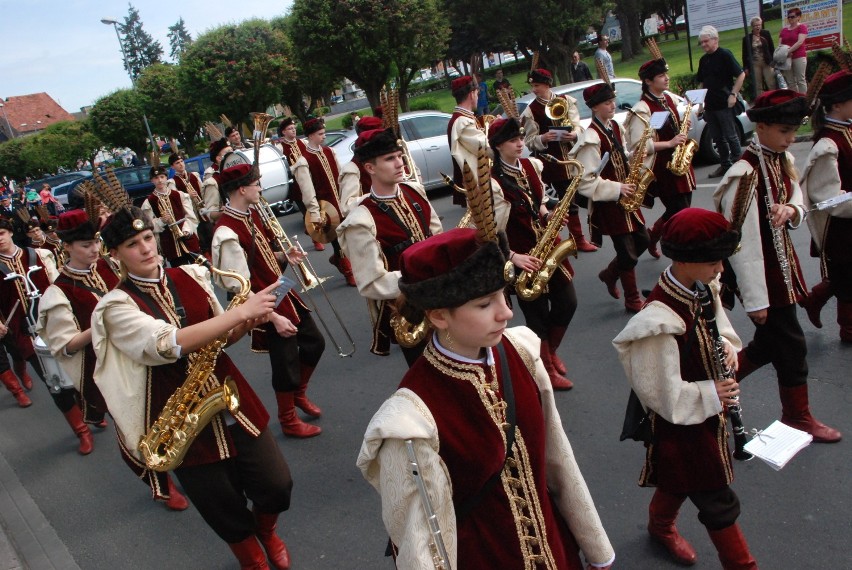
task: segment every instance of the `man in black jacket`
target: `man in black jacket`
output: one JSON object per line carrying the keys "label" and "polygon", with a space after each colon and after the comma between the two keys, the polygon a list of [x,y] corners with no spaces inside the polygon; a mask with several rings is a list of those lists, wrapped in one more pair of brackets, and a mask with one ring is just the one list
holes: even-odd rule
{"label": "man in black jacket", "polygon": [[593,79],[587,64],[581,61],[581,57],[579,52],[575,51],[572,56],[572,62],[571,69],[573,82],[579,82]]}

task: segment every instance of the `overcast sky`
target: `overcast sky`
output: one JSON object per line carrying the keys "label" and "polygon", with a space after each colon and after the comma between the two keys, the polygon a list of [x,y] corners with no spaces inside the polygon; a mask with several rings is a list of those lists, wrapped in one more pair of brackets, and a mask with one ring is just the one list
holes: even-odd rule
{"label": "overcast sky", "polygon": [[[100,97],[120,88],[128,88],[132,84],[123,66],[120,48],[113,26],[101,24],[102,17],[123,22],[128,12],[128,2],[113,0],[0,0],[0,98],[46,92],[69,112],[78,112],[81,107],[92,104]],[[208,29],[253,18],[269,19],[285,14],[292,0],[242,0],[228,2],[212,0],[174,0],[170,1],[132,0],[132,4],[139,12],[145,30],[162,44],[166,60],[169,54],[168,29],[182,16],[193,39]]]}

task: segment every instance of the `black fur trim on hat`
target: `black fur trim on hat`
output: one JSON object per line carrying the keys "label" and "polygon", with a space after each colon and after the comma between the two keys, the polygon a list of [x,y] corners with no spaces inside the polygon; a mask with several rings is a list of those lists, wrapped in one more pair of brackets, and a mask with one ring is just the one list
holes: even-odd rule
{"label": "black fur trim on hat", "polygon": [[296,123],[292,117],[287,117],[280,122],[277,129],[278,136],[283,136],[283,131],[289,126]]}
{"label": "black fur trim on hat", "polygon": [[543,84],[552,85],[553,83],[553,78],[540,72],[537,68],[528,72],[528,83],[539,83]]}
{"label": "black fur trim on hat", "polygon": [[638,74],[640,79],[645,80],[651,80],[658,75],[668,72],[669,67],[664,58],[649,61],[641,67]]}
{"label": "black fur trim on hat", "polygon": [[153,179],[155,176],[162,175],[168,177],[168,168],[163,165],[159,165],[151,168],[149,172],[149,179]]}
{"label": "black fur trim on hat", "polygon": [[[470,256],[447,273],[415,283],[409,284],[400,279],[399,286],[401,291],[405,296],[407,303],[422,311],[433,309],[458,307],[471,300],[488,295],[507,286],[504,274],[504,268],[509,252],[508,242],[504,232],[499,232],[500,242],[488,242],[483,244]],[[407,310],[403,315],[410,314]]]}
{"label": "black fur trim on hat", "polygon": [[15,228],[11,220],[0,216],[0,230],[6,230],[13,233],[15,232]]}
{"label": "black fur trim on hat", "polygon": [[685,244],[678,244],[662,240],[660,244],[663,255],[675,261],[694,263],[706,263],[718,261],[728,258],[735,252],[740,242],[740,232],[736,230],[729,230],[711,240]]}
{"label": "black fur trim on hat", "polygon": [[767,107],[747,109],[746,113],[749,119],[755,123],[774,124],[797,125],[801,125],[805,116],[807,116],[809,111],[806,97],[796,97],[779,104]]}
{"label": "black fur trim on hat", "polygon": [[398,140],[392,129],[388,129],[377,133],[371,137],[368,141],[355,148],[354,153],[354,157],[362,164],[372,159],[402,150]]}
{"label": "black fur trim on hat", "polygon": [[148,229],[153,229],[152,223],[144,214],[140,208],[133,206],[118,211],[109,218],[100,233],[105,244],[108,249],[113,249],[128,239],[137,235]]}
{"label": "black fur trim on hat", "polygon": [[171,167],[176,162],[184,159],[184,156],[180,153],[173,153],[169,155],[168,163]]}
{"label": "black fur trim on hat", "polygon": [[57,231],[58,236],[64,243],[71,243],[77,241],[86,241],[95,239],[97,231],[91,222],[87,220],[81,224],[67,230]]}
{"label": "black fur trim on hat", "polygon": [[595,91],[595,93],[591,95],[589,99],[585,99],[586,105],[590,108],[594,107],[599,104],[615,98],[616,94],[615,90],[607,83],[603,83],[599,89]]}
{"label": "black fur trim on hat", "polygon": [[507,118],[498,131],[489,130],[489,144],[495,151],[500,144],[525,135],[525,131],[516,118]]}

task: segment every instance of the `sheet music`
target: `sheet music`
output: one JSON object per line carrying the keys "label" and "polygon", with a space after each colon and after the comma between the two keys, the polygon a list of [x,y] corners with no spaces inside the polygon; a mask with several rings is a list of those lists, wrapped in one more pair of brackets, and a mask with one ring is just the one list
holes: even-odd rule
{"label": "sheet music", "polygon": [[662,128],[671,115],[668,111],[657,111],[652,114],[650,118],[649,124],[651,128],[656,130]]}
{"label": "sheet music", "polygon": [[745,450],[761,459],[776,471],[782,468],[801,450],[809,445],[813,439],[811,435],[803,431],[788,426],[776,420],[767,428],[753,437],[751,441],[745,445]]}
{"label": "sheet music", "polygon": [[693,104],[700,104],[704,102],[707,93],[707,89],[698,89],[694,90],[689,90],[684,93],[684,97],[688,98]]}

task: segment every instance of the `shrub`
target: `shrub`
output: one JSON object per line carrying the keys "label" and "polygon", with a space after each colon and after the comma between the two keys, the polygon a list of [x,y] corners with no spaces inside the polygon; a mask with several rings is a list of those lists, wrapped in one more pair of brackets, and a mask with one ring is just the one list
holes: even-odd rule
{"label": "shrub", "polygon": [[[353,127],[353,118],[351,114],[346,114],[342,119],[342,127],[347,130],[352,129]],[[362,113],[357,113],[359,118],[363,116]]]}
{"label": "shrub", "polygon": [[695,74],[690,73],[670,77],[670,86],[669,90],[679,94],[689,90],[698,88],[698,83]]}
{"label": "shrub", "polygon": [[432,97],[423,97],[416,99],[409,101],[409,108],[411,111],[434,110],[440,110],[440,108],[436,98]]}

